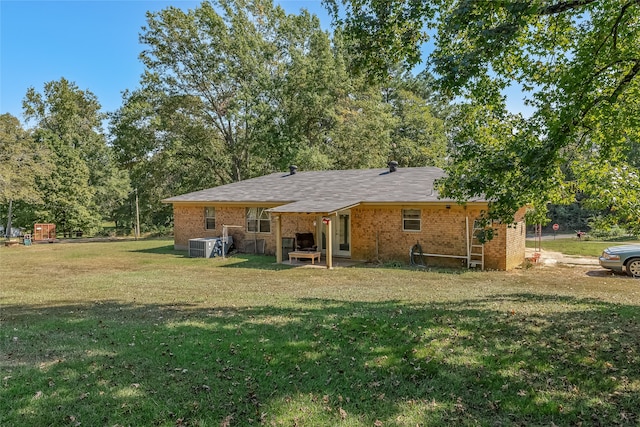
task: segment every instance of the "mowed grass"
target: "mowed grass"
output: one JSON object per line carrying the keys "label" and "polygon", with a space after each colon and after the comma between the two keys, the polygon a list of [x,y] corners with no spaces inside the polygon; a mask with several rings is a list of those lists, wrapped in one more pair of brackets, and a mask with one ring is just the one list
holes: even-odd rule
{"label": "mowed grass", "polygon": [[396,268],[294,268],[274,264],[274,257],[238,255],[228,259],[189,259],[164,239],[134,242],[50,244],[0,249],[0,425],[7,426],[265,426],[632,425],[640,424],[640,281],[595,268],[537,267],[509,272],[425,271]]}
{"label": "mowed grass", "polygon": [[[640,240],[630,239],[623,239],[614,241],[580,240],[576,238],[560,238],[552,240],[542,240],[540,243],[541,249],[563,253],[567,255],[588,256],[598,257],[606,247],[630,244],[640,244]],[[535,240],[527,240],[526,245],[529,248],[536,248],[538,244]]]}

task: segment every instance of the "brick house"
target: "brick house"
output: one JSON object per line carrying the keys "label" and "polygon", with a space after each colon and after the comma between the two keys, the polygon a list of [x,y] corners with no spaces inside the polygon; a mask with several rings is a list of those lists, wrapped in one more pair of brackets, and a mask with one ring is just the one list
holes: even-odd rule
{"label": "brick house", "polygon": [[483,245],[474,240],[474,222],[488,207],[487,200],[475,199],[460,205],[453,200],[439,198],[433,181],[444,176],[444,171],[436,167],[398,168],[392,166],[388,169],[340,170],[299,172],[293,166],[289,173],[276,173],[169,198],[162,201],[174,205],[174,248],[187,249],[189,239],[222,236],[224,231],[231,235],[239,249],[276,255],[277,262],[283,261],[283,243],[292,241],[296,233],[313,232],[316,244],[329,265],[334,256],[369,261],[399,261],[409,264],[412,246],[419,242],[427,265],[458,266],[474,265],[472,253],[482,252],[482,266],[489,269],[508,270],[522,264],[525,254],[525,235],[524,208],[518,211],[513,224],[492,224],[496,237]]}

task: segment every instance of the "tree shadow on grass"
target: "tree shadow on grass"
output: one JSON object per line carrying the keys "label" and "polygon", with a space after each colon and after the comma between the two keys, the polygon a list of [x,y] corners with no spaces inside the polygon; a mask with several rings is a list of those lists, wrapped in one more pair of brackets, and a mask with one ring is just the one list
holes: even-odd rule
{"label": "tree shadow on grass", "polygon": [[287,270],[298,267],[297,266],[284,264],[276,262],[275,256],[258,254],[248,254],[237,253],[227,256],[227,261],[221,264],[220,267],[227,268],[243,268],[274,271]]}
{"label": "tree shadow on grass", "polygon": [[153,254],[168,255],[179,256],[184,258],[188,258],[188,251],[184,250],[178,250],[174,249],[173,243],[168,245],[159,246],[148,248],[131,250],[130,252],[135,253]]}
{"label": "tree shadow on grass", "polygon": [[637,278],[632,277],[623,272],[614,272],[610,270],[604,269],[600,269],[598,270],[591,270],[586,273],[587,276],[594,277],[604,277],[627,278],[630,280],[637,280]]}
{"label": "tree shadow on grass", "polygon": [[640,341],[638,307],[575,298],[526,294],[505,294],[486,299],[415,304],[396,301],[374,302],[349,302],[321,299],[301,299],[290,307],[221,307],[203,308],[196,305],[138,305],[109,301],[54,306],[4,306],[2,312],[0,419],[1,425],[116,425],[376,425],[638,425]]}
{"label": "tree shadow on grass", "polygon": [[[275,257],[267,255],[244,254],[235,252],[228,255],[224,258],[220,257],[209,258],[208,260],[220,267],[227,268],[244,268],[275,271],[284,270],[297,267],[289,265],[275,263]],[[174,258],[197,259],[200,258],[190,258],[187,250],[176,250],[173,245],[166,245],[157,247],[141,249],[131,250],[132,253],[140,253],[162,255],[169,255]]]}

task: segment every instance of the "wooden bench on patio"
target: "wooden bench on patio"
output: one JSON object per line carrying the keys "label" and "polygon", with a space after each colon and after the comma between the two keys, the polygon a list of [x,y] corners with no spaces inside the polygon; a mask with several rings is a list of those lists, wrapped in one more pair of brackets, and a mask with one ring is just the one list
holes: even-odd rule
{"label": "wooden bench on patio", "polygon": [[317,259],[319,263],[320,261],[321,252],[317,251],[291,251],[293,252],[289,252],[289,259],[290,263],[291,263],[293,259],[299,260],[300,259],[311,259],[311,263],[314,264],[315,259]]}

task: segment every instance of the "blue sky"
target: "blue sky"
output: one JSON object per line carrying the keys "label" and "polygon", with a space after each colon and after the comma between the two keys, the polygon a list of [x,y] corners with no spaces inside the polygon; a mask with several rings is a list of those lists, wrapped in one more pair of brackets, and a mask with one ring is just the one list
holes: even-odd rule
{"label": "blue sky", "polygon": [[[168,1],[160,0],[50,1],[10,0],[0,0],[0,114],[9,113],[22,120],[22,101],[29,87],[33,87],[41,93],[46,82],[58,80],[63,77],[74,83],[82,90],[90,90],[97,98],[105,112],[113,111],[120,107],[122,102],[121,94],[124,90],[137,88],[143,67],[138,57],[143,48],[138,39],[141,29],[146,23],[146,11],[158,11],[172,5],[191,10],[199,5],[201,1],[181,0]],[[288,13],[298,13],[302,7],[321,17],[323,25],[330,26],[329,18],[318,0],[278,0]]]}
{"label": "blue sky", "polygon": [[[63,77],[74,83],[82,90],[90,90],[97,98],[105,112],[116,111],[122,104],[121,92],[137,88],[143,69],[138,57],[143,48],[139,43],[138,36],[146,22],[146,11],[157,11],[172,5],[187,9],[195,8],[201,1],[183,0],[98,0],[94,1],[80,0],[58,1],[0,0],[0,114],[9,113],[22,120],[22,101],[29,86],[42,93],[45,82],[58,80]],[[318,0],[274,0],[290,13],[298,13],[302,7],[319,16],[324,27],[330,29],[330,19]],[[524,111],[517,89],[508,100],[511,111]]]}

